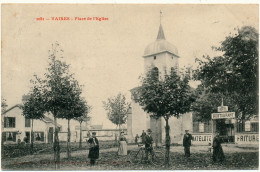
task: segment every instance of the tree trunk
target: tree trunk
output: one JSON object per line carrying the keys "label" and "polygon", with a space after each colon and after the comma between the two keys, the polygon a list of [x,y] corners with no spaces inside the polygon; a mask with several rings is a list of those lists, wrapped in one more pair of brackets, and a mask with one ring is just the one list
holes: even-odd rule
{"label": "tree trunk", "polygon": [[79,148],[82,148],[82,122],[80,122],[80,135]]}
{"label": "tree trunk", "polygon": [[165,163],[166,167],[169,167],[169,160],[170,146],[170,137],[169,133],[170,127],[168,121],[170,119],[167,118],[165,119],[166,123],[166,129],[165,127],[166,133],[166,150],[165,159]]}
{"label": "tree trunk", "polygon": [[156,117],[155,121],[156,119],[156,125],[155,123],[156,127],[155,136],[156,137],[155,140],[156,147],[158,147],[158,125],[157,127],[158,123],[158,119]]}
{"label": "tree trunk", "polygon": [[54,117],[55,129],[54,144],[54,155],[55,169],[59,169],[60,167],[60,148],[59,143],[58,132],[57,119],[58,118]]}
{"label": "tree trunk", "polygon": [[31,152],[30,150],[31,154],[33,154],[34,141],[34,137],[33,126],[33,120],[32,118],[32,122],[31,133]]}
{"label": "tree trunk", "polygon": [[67,157],[70,161],[71,156],[71,152],[70,141],[70,135],[71,137],[70,128],[70,119],[68,119],[68,127],[67,140]]}

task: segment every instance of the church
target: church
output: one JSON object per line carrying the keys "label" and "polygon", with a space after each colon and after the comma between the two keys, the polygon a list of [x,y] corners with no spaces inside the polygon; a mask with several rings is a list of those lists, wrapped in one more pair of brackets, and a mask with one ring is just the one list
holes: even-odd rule
{"label": "church", "polygon": [[[159,28],[156,40],[152,43],[148,44],[144,51],[143,57],[144,61],[144,73],[146,73],[150,68],[152,66],[158,71],[159,75],[164,76],[164,72],[169,72],[173,68],[178,70],[179,64],[178,66],[178,61],[179,57],[177,48],[172,44],[166,40],[163,29],[162,25],[160,23]],[[137,87],[130,90],[131,94],[131,103],[132,109],[130,114],[128,114],[127,124],[127,128],[128,138],[129,142],[134,142],[134,139],[137,134],[140,136],[143,130],[145,131],[150,128],[152,131],[152,136],[154,139],[154,143],[159,145],[165,143],[165,121],[162,117],[156,120],[150,117],[150,115],[145,112],[139,104],[134,101],[133,93],[135,92],[138,87]],[[170,131],[171,143],[176,143],[181,144],[182,142],[183,135],[186,129],[192,131],[192,113],[187,113],[182,115],[178,119],[175,117],[171,117],[169,120]]]}

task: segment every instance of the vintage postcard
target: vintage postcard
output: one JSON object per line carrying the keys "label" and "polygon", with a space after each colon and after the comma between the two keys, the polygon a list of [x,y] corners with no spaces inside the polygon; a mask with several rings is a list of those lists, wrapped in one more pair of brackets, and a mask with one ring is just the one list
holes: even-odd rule
{"label": "vintage postcard", "polygon": [[128,4],[113,3],[107,4],[86,4],[2,3],[1,8],[1,143],[1,170],[8,170],[179,170],[259,170],[259,165],[259,87],[259,4],[253,4]]}

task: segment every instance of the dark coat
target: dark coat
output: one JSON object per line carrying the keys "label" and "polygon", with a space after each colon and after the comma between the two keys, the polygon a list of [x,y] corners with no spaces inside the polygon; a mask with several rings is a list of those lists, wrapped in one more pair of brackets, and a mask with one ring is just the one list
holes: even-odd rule
{"label": "dark coat", "polygon": [[218,137],[214,137],[213,142],[213,160],[215,161],[219,160],[220,161],[224,161],[225,158],[223,150],[221,144],[222,141],[220,137],[216,136]]}
{"label": "dark coat", "polygon": [[186,147],[190,147],[191,145],[192,135],[188,133],[189,134],[184,134],[183,141],[183,146]]}
{"label": "dark coat", "polygon": [[148,147],[152,147],[153,141],[153,140],[152,136],[146,135],[145,135],[144,139],[145,147],[147,148]]}
{"label": "dark coat", "polygon": [[[90,145],[88,158],[93,159],[98,159],[99,157],[99,142],[97,138],[92,138],[91,137],[88,141],[88,142]],[[95,145],[94,143],[94,139],[95,139]]]}

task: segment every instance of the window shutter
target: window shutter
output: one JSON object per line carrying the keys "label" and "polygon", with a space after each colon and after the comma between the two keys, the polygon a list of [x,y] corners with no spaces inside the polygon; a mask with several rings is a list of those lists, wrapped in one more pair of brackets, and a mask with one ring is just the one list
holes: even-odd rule
{"label": "window shutter", "polygon": [[13,141],[16,142],[16,132],[13,132]]}
{"label": "window shutter", "polygon": [[13,118],[13,125],[12,125],[15,129],[15,123],[16,119],[15,121],[16,118]]}
{"label": "window shutter", "polygon": [[2,134],[2,138],[3,142],[6,141],[6,132],[3,132]]}
{"label": "window shutter", "polygon": [[4,117],[4,128],[8,127],[7,126],[7,117]]}
{"label": "window shutter", "polygon": [[44,141],[44,132],[41,132],[41,141]]}

